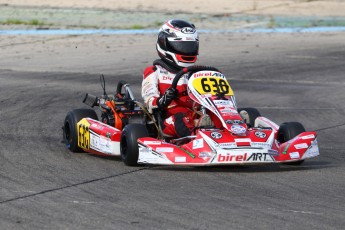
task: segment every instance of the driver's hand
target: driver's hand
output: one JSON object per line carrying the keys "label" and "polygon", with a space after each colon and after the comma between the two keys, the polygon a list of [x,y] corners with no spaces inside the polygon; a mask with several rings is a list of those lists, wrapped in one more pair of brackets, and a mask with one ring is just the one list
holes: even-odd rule
{"label": "driver's hand", "polygon": [[158,107],[163,108],[167,107],[172,101],[174,99],[177,97],[178,93],[177,89],[173,88],[168,88],[165,92],[158,100]]}

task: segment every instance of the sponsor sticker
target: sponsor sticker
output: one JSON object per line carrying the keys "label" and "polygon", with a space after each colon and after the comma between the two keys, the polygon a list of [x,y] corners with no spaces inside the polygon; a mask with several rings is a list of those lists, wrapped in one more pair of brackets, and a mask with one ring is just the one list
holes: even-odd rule
{"label": "sponsor sticker", "polygon": [[90,148],[104,153],[108,153],[108,154],[112,153],[112,149],[111,140],[108,138],[101,136],[93,135],[95,134],[91,133],[90,138]]}
{"label": "sponsor sticker", "polygon": [[203,140],[204,139],[196,139],[194,140],[193,141],[193,147],[191,148],[196,149],[203,148],[204,147]]}
{"label": "sponsor sticker", "polygon": [[305,149],[309,147],[308,144],[304,143],[299,143],[301,144],[297,144],[293,146],[297,149]]}
{"label": "sponsor sticker", "polygon": [[220,162],[242,162],[247,161],[247,153],[241,154],[242,153],[234,154],[228,153],[226,154],[219,154],[217,157],[217,161]]}
{"label": "sponsor sticker", "polygon": [[228,124],[232,124],[237,125],[242,124],[245,122],[242,120],[226,120],[225,122]]}
{"label": "sponsor sticker", "polygon": [[278,156],[279,154],[277,150],[269,149],[268,152],[269,155],[274,156]]}
{"label": "sponsor sticker", "polygon": [[100,140],[99,136],[97,136],[92,133],[91,132],[90,139],[90,148],[93,149],[97,149],[95,150],[99,149],[99,144]]}
{"label": "sponsor sticker", "polygon": [[224,109],[220,109],[220,112],[223,113],[236,114],[237,112],[234,108],[233,110],[230,106],[228,109],[228,107]]}
{"label": "sponsor sticker", "polygon": [[171,147],[157,147],[156,150],[158,152],[173,152],[173,148]]}
{"label": "sponsor sticker", "polygon": [[311,135],[302,136],[301,139],[305,140],[310,139],[314,139],[315,137],[315,135],[313,134],[309,134]]}
{"label": "sponsor sticker", "polygon": [[212,72],[214,71],[210,72],[206,71],[201,71],[199,72],[198,72],[194,74],[193,73],[193,77],[197,78],[198,77],[202,77],[211,76],[224,78],[226,77],[222,74],[218,72]]}
{"label": "sponsor sticker", "polygon": [[186,157],[175,157],[175,162],[177,163],[181,163],[186,162]]}
{"label": "sponsor sticker", "polygon": [[237,125],[232,125],[231,127],[231,131],[236,134],[242,134],[246,132],[246,130],[243,126]]}
{"label": "sponsor sticker", "polygon": [[229,100],[215,100],[213,101],[215,105],[220,106],[233,106],[233,103]]}
{"label": "sponsor sticker", "polygon": [[194,28],[190,27],[185,27],[181,29],[181,32],[185,34],[194,34],[196,30]]}
{"label": "sponsor sticker", "polygon": [[218,163],[227,162],[274,162],[274,158],[270,155],[269,155],[267,150],[261,150],[263,151],[257,150],[246,150],[246,151],[238,149],[236,150],[231,150],[219,149],[221,150],[217,150],[217,155],[216,159]]}
{"label": "sponsor sticker", "polygon": [[213,139],[218,139],[222,138],[222,134],[218,132],[212,132],[211,135],[211,137],[215,138]]}
{"label": "sponsor sticker", "polygon": [[265,132],[257,131],[256,130],[255,135],[256,137],[264,139],[262,138],[266,138],[266,133]]}
{"label": "sponsor sticker", "polygon": [[203,159],[206,158],[210,158],[214,156],[214,153],[210,152],[200,152],[198,157]]}
{"label": "sponsor sticker", "polygon": [[217,146],[219,147],[222,148],[226,148],[224,149],[229,148],[236,148],[237,147],[236,143],[232,143],[231,142],[227,143],[221,143]]}
{"label": "sponsor sticker", "polygon": [[251,142],[251,147],[267,148],[271,148],[271,144],[270,143],[262,142]]}
{"label": "sponsor sticker", "polygon": [[161,143],[161,141],[144,141],[144,144],[147,145],[160,145]]}
{"label": "sponsor sticker", "polygon": [[246,142],[244,143],[251,142],[251,139],[249,138],[240,138],[238,139],[234,139],[236,143],[241,143]]}
{"label": "sponsor sticker", "polygon": [[299,159],[300,157],[299,153],[297,152],[292,152],[290,153],[289,154],[291,159]]}
{"label": "sponsor sticker", "polygon": [[140,154],[141,153],[147,154],[152,152],[152,149],[147,147],[140,147],[139,150]]}
{"label": "sponsor sticker", "polygon": [[267,153],[253,153],[248,157],[247,161],[252,162],[272,162],[273,160],[271,155]]}
{"label": "sponsor sticker", "polygon": [[103,152],[107,153],[111,153],[112,152],[111,149],[111,140],[107,138],[103,137],[101,137],[100,140],[100,148]]}
{"label": "sponsor sticker", "polygon": [[203,98],[207,98],[212,97],[212,94],[202,94],[201,97]]}
{"label": "sponsor sticker", "polygon": [[92,126],[90,127],[98,129],[98,125],[95,123],[94,123],[90,125]]}
{"label": "sponsor sticker", "polygon": [[215,72],[211,75],[213,76],[222,77],[220,78],[225,78],[225,77],[222,73],[216,72]]}

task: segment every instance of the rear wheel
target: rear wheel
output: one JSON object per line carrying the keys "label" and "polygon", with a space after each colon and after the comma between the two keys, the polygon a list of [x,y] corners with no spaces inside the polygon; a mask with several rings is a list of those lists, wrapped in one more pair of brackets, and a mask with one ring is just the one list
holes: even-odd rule
{"label": "rear wheel", "polygon": [[[292,139],[301,133],[305,132],[305,128],[304,127],[301,123],[297,122],[286,122],[280,125],[278,132],[278,136],[277,140],[281,143],[287,142],[288,141]],[[285,163],[283,164],[292,165],[301,165],[304,161],[305,160],[302,160],[298,161]]]}
{"label": "rear wheel", "polygon": [[250,126],[250,127],[254,127],[254,125],[256,118],[261,116],[260,112],[255,108],[254,108],[248,107],[250,108],[239,108],[238,111],[247,124],[251,125]]}
{"label": "rear wheel", "polygon": [[95,111],[91,109],[76,109],[67,113],[66,117],[65,118],[63,129],[63,138],[65,142],[68,149],[73,152],[82,152],[82,150],[78,145],[78,140],[77,123],[82,119],[87,117],[91,118],[95,120],[99,120]]}
{"label": "rear wheel", "polygon": [[139,152],[138,145],[138,141],[137,143],[138,138],[147,137],[149,137],[149,134],[145,125],[141,124],[129,124],[127,125],[126,125],[122,132],[121,137],[120,148],[121,152],[121,156],[124,163],[129,166],[135,166],[139,164],[137,164]]}

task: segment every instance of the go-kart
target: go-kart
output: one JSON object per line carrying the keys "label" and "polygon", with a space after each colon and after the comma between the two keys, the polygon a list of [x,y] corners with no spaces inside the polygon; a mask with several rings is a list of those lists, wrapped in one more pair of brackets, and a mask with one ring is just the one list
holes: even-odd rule
{"label": "go-kart", "polygon": [[279,126],[271,120],[260,115],[259,111],[254,108],[238,108],[233,91],[224,75],[214,67],[200,66],[191,66],[183,69],[176,74],[171,87],[176,88],[178,82],[181,77],[188,78],[187,94],[195,103],[193,109],[196,115],[195,126],[192,135],[179,138],[164,137],[160,124],[164,118],[158,109],[151,115],[144,105],[135,99],[129,85],[124,81],[119,82],[114,95],[106,95],[104,76],[101,80],[104,93],[100,98],[87,93],[83,102],[92,107],[98,106],[102,112],[100,122],[96,113],[93,109],[78,109],[70,111],[65,118],[63,129],[63,137],[68,148],[73,152],[83,151],[95,154],[120,156],[126,165],[133,166],[139,164],[170,165],[184,165],[199,166],[245,164],[272,163],[283,163],[297,165],[301,164],[305,160],[319,155],[316,132],[306,132],[302,124],[298,122],[285,122]]}

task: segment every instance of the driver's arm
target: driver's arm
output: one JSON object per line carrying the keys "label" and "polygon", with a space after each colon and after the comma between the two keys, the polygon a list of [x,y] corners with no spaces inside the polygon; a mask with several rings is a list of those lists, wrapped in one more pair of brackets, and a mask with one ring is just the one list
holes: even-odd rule
{"label": "driver's arm", "polygon": [[158,108],[157,101],[160,96],[160,93],[158,87],[158,76],[156,72],[157,68],[154,66],[150,66],[145,69],[143,74],[142,89],[142,97],[147,107],[149,112],[152,113],[153,109],[154,109]]}

